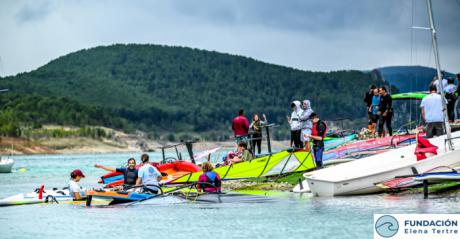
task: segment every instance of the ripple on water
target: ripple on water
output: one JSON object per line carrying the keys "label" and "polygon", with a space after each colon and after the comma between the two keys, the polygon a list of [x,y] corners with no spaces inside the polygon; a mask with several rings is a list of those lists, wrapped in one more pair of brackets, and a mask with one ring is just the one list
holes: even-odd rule
{"label": "ripple on water", "polygon": [[[19,238],[70,237],[74,235],[83,235],[98,238],[120,237],[121,234],[136,238],[216,238],[216,234],[222,238],[361,238],[365,235],[373,235],[373,213],[458,213],[459,198],[455,196],[423,200],[421,194],[399,196],[386,194],[352,197],[314,198],[305,193],[300,200],[295,200],[300,196],[294,195],[288,200],[266,203],[246,204],[238,203],[216,204],[199,204],[195,203],[179,204],[171,203],[164,205],[141,205],[129,207],[87,208],[82,205],[32,205],[0,208],[0,229],[3,238]],[[81,168],[88,177],[82,180],[82,185],[88,188],[100,186],[96,183],[103,171],[93,167],[94,163],[101,163],[113,167],[122,166],[130,156],[139,158],[138,154],[99,154],[97,155],[76,155],[72,156],[54,155],[15,157],[15,168],[25,167],[29,171],[22,173],[0,174],[0,198],[19,193],[32,191],[42,184],[55,187],[65,186],[69,179],[69,172],[75,168]],[[155,160],[160,160],[160,154],[154,153],[150,156]]]}

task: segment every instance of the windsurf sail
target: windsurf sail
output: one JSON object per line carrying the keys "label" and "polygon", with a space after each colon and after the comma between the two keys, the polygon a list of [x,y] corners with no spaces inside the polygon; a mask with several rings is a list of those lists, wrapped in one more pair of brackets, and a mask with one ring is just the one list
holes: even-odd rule
{"label": "windsurf sail", "polygon": [[393,100],[421,100],[430,93],[428,92],[410,92],[406,93],[402,93],[390,95]]}
{"label": "windsurf sail", "polygon": [[323,155],[323,161],[331,160],[345,157],[353,153],[374,150],[378,149],[382,149],[403,144],[407,144],[415,141],[415,134],[411,134],[407,135],[398,135],[360,141],[338,147],[334,149],[326,151]]}
{"label": "windsurf sail", "polygon": [[[301,151],[290,151],[286,150],[280,152],[267,155],[252,160],[221,167],[214,169],[214,172],[218,173],[222,180],[228,180],[241,179],[254,178],[278,175],[294,172],[300,172],[316,168],[311,152]],[[171,183],[183,183],[196,182],[202,173],[201,170],[200,172],[192,173],[185,175],[175,180],[171,181]]]}

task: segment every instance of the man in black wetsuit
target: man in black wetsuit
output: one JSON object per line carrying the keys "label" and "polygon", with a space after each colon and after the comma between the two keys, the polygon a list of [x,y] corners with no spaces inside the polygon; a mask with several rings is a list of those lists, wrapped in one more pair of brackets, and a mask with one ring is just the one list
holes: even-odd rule
{"label": "man in black wetsuit", "polygon": [[388,133],[389,136],[392,136],[392,131],[391,122],[393,114],[392,104],[392,100],[390,95],[387,90],[386,87],[381,87],[379,90],[381,97],[380,96],[379,112],[380,118],[379,123],[379,127],[378,132],[380,137],[385,137],[384,126],[385,123]]}
{"label": "man in black wetsuit", "polygon": [[372,128],[372,111],[369,111],[369,109],[372,104],[373,92],[377,87],[375,85],[371,85],[370,84],[369,89],[365,94],[364,99],[364,101],[366,105],[366,111],[368,115],[368,129],[371,130]]}
{"label": "man in black wetsuit", "polygon": [[107,167],[103,165],[95,164],[96,169],[97,168],[101,168],[107,171],[114,172],[118,172],[123,173],[124,177],[124,185],[123,183],[124,188],[127,188],[135,186],[137,178],[138,178],[138,170],[134,167],[136,166],[136,162],[134,158],[130,158],[129,160],[128,158],[128,166],[124,168],[113,168]]}

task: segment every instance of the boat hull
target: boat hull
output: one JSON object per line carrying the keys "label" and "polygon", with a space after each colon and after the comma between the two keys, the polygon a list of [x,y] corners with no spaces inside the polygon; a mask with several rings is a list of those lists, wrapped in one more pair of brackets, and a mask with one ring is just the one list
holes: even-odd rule
{"label": "boat hull", "polygon": [[[393,179],[398,176],[412,175],[426,172],[438,167],[457,167],[460,163],[460,150],[448,151],[445,147],[445,142],[446,136],[441,136],[429,140],[438,147],[438,155],[430,157],[420,161],[417,160],[414,154],[415,150],[415,145],[410,145],[395,149],[363,159],[359,159],[348,163],[341,164],[336,166],[315,171],[312,175],[306,178],[309,187],[314,195],[319,196],[333,196],[352,195],[367,194],[380,192],[384,189],[376,185],[379,183]],[[452,135],[454,145],[460,146],[460,133],[457,132]]]}
{"label": "boat hull", "polygon": [[72,201],[73,199],[69,194],[69,192],[66,188],[61,190],[45,190],[42,195],[42,198],[39,198],[39,194],[38,191],[34,192],[17,194],[0,200],[0,206],[7,206],[20,205],[33,204],[46,203],[51,202],[49,203],[55,202],[59,203],[67,201]]}
{"label": "boat hull", "polygon": [[310,189],[315,196],[335,196],[356,195],[369,194],[381,192],[385,189],[376,186],[378,183],[397,177],[397,176],[410,175],[414,174],[413,168],[419,173],[427,171],[440,166],[457,167],[460,163],[460,151],[452,151],[442,155],[415,162],[412,164],[396,169],[382,172],[364,177],[335,182],[317,179],[312,176],[307,178],[308,185]]}
{"label": "boat hull", "polygon": [[12,168],[14,164],[14,160],[12,159],[3,159],[1,160],[0,161],[0,173],[10,173],[12,172]]}

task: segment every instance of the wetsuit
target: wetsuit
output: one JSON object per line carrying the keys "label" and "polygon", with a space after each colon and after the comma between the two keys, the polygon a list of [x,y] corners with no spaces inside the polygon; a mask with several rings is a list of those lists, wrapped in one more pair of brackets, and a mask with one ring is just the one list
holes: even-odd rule
{"label": "wetsuit", "polygon": [[[368,93],[367,91],[364,97],[364,103],[365,101],[367,108],[365,109],[370,109],[369,108],[372,104],[372,99],[374,95],[373,92],[373,90],[369,90]],[[372,125],[372,112],[370,112],[367,110],[368,116],[368,125]]]}
{"label": "wetsuit", "polygon": [[133,169],[127,168],[116,168],[116,172],[118,172],[123,173],[124,177],[124,187],[131,187],[135,185],[138,177],[138,170],[134,168]]}
{"label": "wetsuit", "polygon": [[198,190],[202,189],[203,190],[207,192],[220,192],[221,190],[221,180],[219,174],[211,171],[212,172],[206,172],[200,175],[197,186]]}
{"label": "wetsuit", "polygon": [[[392,136],[392,129],[391,122],[393,114],[392,104],[392,100],[390,94],[383,96],[383,94],[380,98],[379,110],[381,114],[380,117],[378,133],[379,131],[379,136],[383,136],[383,128],[386,123],[386,127],[390,136]],[[386,113],[385,117],[383,114],[386,112]]]}

